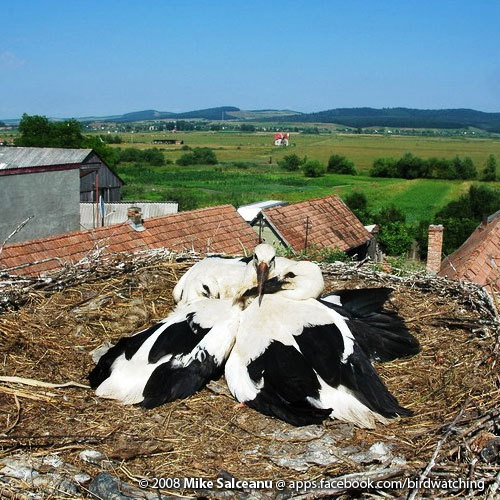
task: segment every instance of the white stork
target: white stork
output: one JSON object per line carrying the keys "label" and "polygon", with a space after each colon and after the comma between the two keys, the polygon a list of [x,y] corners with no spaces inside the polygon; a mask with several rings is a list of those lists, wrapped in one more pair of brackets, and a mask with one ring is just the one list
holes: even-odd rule
{"label": "white stork", "polygon": [[280,418],[294,425],[317,423],[329,417],[351,422],[362,427],[373,427],[376,421],[383,422],[388,418],[412,413],[399,405],[378,376],[370,361],[391,359],[418,353],[418,342],[411,336],[398,316],[382,309],[391,292],[389,288],[339,291],[319,298],[325,284],[319,266],[310,262],[297,262],[276,256],[272,246],[264,244],[256,247],[253,257],[248,259],[207,258],[194,265],[181,279],[173,292],[179,304],[176,310],[163,321],[128,338],[123,338],[103,356],[88,377],[97,395],[151,408],[175,399],[186,397],[201,389],[210,380],[221,376],[226,359],[226,378],[231,391],[237,400],[265,414]]}
{"label": "white stork", "polygon": [[126,404],[140,404],[147,408],[152,408],[173,400],[187,397],[204,387],[210,380],[219,378],[223,371],[223,365],[234,343],[238,322],[237,313],[230,300],[200,299],[190,304],[179,308],[162,321],[130,337],[122,338],[100,358],[96,366],[89,375],[90,384],[98,396],[118,400]]}
{"label": "white stork", "polygon": [[231,258],[216,256],[205,258],[194,265],[182,276],[173,291],[174,300],[180,304],[186,304],[198,298],[232,298],[236,300],[243,296],[245,302],[257,292],[260,298],[264,293],[278,293],[289,298],[299,300],[318,297],[324,288],[324,283],[320,268],[315,263],[304,261],[298,262],[287,258],[276,256],[275,248],[268,244],[259,244],[254,251],[253,257]]}
{"label": "white stork", "polygon": [[373,428],[378,421],[386,424],[387,418],[411,415],[411,411],[401,407],[378,376],[368,357],[351,333],[344,318],[335,311],[313,299],[297,301],[275,294],[264,296],[262,302],[253,301],[242,313],[235,344],[226,363],[225,374],[229,388],[236,399],[262,413],[279,418],[294,425],[317,424],[329,417],[356,424],[361,427]]}

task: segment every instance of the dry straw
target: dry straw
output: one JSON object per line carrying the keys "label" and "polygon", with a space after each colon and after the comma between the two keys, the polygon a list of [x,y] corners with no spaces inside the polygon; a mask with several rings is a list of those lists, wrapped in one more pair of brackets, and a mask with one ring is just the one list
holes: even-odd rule
{"label": "dry straw", "polygon": [[[289,456],[299,453],[306,439],[276,438],[276,433],[289,430],[289,425],[236,405],[220,383],[217,391],[206,389],[187,399],[147,411],[137,407],[129,407],[96,398],[92,391],[81,387],[56,387],[71,381],[86,385],[86,375],[92,367],[91,352],[105,341],[113,342],[166,316],[173,309],[172,289],[179,277],[196,258],[189,255],[172,255],[165,251],[150,251],[134,255],[98,255],[76,266],[67,266],[47,279],[6,277],[0,284],[0,302],[5,310],[0,316],[0,376],[43,381],[57,386],[28,385],[25,380],[0,378],[0,458],[25,450],[35,456],[57,451],[63,460],[93,475],[104,469],[130,483],[141,477],[214,477],[223,470],[240,479],[308,479],[352,473],[365,474],[369,468],[338,456],[325,466],[311,464],[307,471],[299,472],[276,464],[269,448],[275,441],[282,441]],[[353,445],[363,450],[379,440],[391,445],[393,454],[404,456],[408,464],[390,473],[392,478],[399,476],[484,479],[492,495],[498,487],[500,466],[482,460],[480,453],[488,439],[498,434],[500,387],[498,371],[498,323],[494,304],[480,287],[422,275],[392,276],[369,268],[337,263],[323,266],[328,289],[389,285],[395,289],[389,307],[398,310],[421,343],[422,352],[415,357],[376,366],[383,379],[402,404],[415,412],[415,417],[394,421],[373,431],[356,429],[345,434],[345,425],[334,422],[324,424],[323,434],[334,436],[340,449]],[[104,452],[111,461],[97,466],[82,462],[77,454],[86,447]],[[329,492],[318,492],[306,498],[319,498]],[[454,492],[434,493],[449,498]],[[460,490],[457,495],[476,493]]]}

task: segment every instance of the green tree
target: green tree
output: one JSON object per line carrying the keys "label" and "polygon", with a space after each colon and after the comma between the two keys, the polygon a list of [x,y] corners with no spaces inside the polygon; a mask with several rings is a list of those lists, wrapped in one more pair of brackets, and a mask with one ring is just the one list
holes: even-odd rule
{"label": "green tree", "polygon": [[473,179],[477,178],[477,171],[475,167],[471,158],[466,156],[463,160],[457,156],[451,160],[451,162],[456,173],[457,178],[462,179]]}
{"label": "green tree", "polygon": [[496,157],[492,154],[490,154],[486,161],[484,170],[482,171],[481,178],[482,181],[495,181],[497,177],[496,172],[497,166],[497,162]]}
{"label": "green tree", "polygon": [[83,136],[81,124],[76,120],[72,119],[61,122],[50,122],[47,117],[35,115],[30,116],[25,113],[19,125],[19,135],[15,140],[16,146],[45,147],[70,148],[91,148],[112,168],[116,162],[116,153],[97,136]]}
{"label": "green tree", "polygon": [[428,176],[428,166],[426,162],[422,159],[416,156],[411,153],[407,153],[396,162],[396,169],[397,177],[405,178],[407,179],[424,178]]}
{"label": "green tree", "polygon": [[457,178],[457,174],[450,160],[442,158],[430,157],[427,161],[429,177],[433,178],[442,179],[453,179]]}
{"label": "green tree", "polygon": [[217,157],[212,149],[204,147],[206,148],[194,148],[193,151],[196,160],[195,163],[198,164],[213,165],[218,163]]}
{"label": "green tree", "polygon": [[366,195],[362,192],[358,191],[354,191],[345,197],[345,201],[346,205],[352,210],[367,210],[367,200]]}
{"label": "green tree", "polygon": [[294,154],[289,154],[291,155],[285,155],[282,159],[278,161],[278,165],[282,168],[288,171],[298,171],[302,162],[298,155]]}
{"label": "green tree", "polygon": [[363,224],[370,224],[373,220],[374,216],[368,209],[367,204],[367,200],[366,196],[363,192],[357,191],[353,191],[344,200],[346,204],[356,216]]}
{"label": "green tree", "polygon": [[96,136],[86,136],[78,147],[82,148],[86,148],[93,149],[104,162],[114,171],[114,167],[117,162],[117,154],[115,150],[102,141]]}
{"label": "green tree", "polygon": [[52,132],[52,127],[47,117],[38,115],[30,116],[24,113],[18,129],[20,135],[14,141],[17,146],[38,147],[46,146],[47,147],[54,147],[53,143],[54,139]]}
{"label": "green tree", "polygon": [[402,222],[390,222],[380,226],[379,241],[387,254],[393,256],[402,256],[407,254],[411,247],[411,245],[414,239],[414,232],[412,227]]}
{"label": "green tree", "polygon": [[392,204],[388,206],[381,209],[374,217],[375,222],[381,226],[388,224],[395,223],[405,223],[406,217],[404,213]]}
{"label": "green tree", "polygon": [[334,154],[330,156],[327,167],[327,171],[333,173],[343,174],[358,175],[356,170],[353,162],[349,160],[343,155]]}
{"label": "green tree", "polygon": [[325,175],[326,171],[326,166],[317,160],[307,160],[302,167],[303,172],[306,177],[319,177]]}
{"label": "green tree", "polygon": [[378,158],[374,160],[371,170],[370,168],[369,175],[373,177],[382,177],[386,178],[393,177],[397,177],[396,164],[396,160],[393,158]]}

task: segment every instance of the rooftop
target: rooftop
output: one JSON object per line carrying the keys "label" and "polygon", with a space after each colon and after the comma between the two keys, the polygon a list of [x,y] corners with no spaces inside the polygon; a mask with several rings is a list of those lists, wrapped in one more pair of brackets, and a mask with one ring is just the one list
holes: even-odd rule
{"label": "rooftop", "polygon": [[53,148],[29,147],[0,147],[0,170],[61,165],[72,165],[82,163],[91,153],[93,149],[75,149]]}
{"label": "rooftop", "polygon": [[500,292],[500,218],[497,213],[491,216],[477,228],[465,242],[452,254],[443,260],[438,274],[453,279],[461,279],[479,284]]}
{"label": "rooftop", "polygon": [[240,206],[237,210],[240,215],[248,222],[252,222],[263,209],[270,208],[276,206],[284,205],[288,205],[288,203],[283,201],[275,200],[268,200],[266,201],[262,201]]}
{"label": "rooftop", "polygon": [[300,251],[304,249],[306,244],[306,231],[308,244],[346,251],[357,247],[370,240],[372,236],[358,219],[338,196],[330,196],[325,198],[313,199],[288,205],[275,207],[263,210],[264,217],[295,251]]}
{"label": "rooftop", "polygon": [[214,252],[233,254],[241,254],[245,248],[252,249],[258,242],[257,236],[231,205],[224,205],[179,213],[150,219],[144,222],[145,231],[140,232],[136,231],[126,222],[92,230],[81,231],[5,246],[0,256],[0,270],[6,270],[18,274],[34,275],[47,272],[60,267],[66,263],[74,263],[84,258],[94,250],[100,249],[103,253],[132,252],[148,249],[165,248],[175,251],[196,251],[201,253]]}

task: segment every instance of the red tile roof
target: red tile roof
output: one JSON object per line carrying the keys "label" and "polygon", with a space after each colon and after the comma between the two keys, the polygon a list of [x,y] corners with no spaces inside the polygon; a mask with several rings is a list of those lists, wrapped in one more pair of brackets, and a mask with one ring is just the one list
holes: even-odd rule
{"label": "red tile roof", "polygon": [[306,224],[309,219],[308,245],[322,246],[343,251],[355,248],[371,239],[372,235],[365,229],[363,225],[338,196],[330,196],[324,198],[314,199],[285,206],[272,207],[263,211],[264,217],[279,233],[295,251],[302,251],[305,247]]}
{"label": "red tile roof", "polygon": [[[445,276],[451,279],[461,279],[479,284],[500,292],[500,216],[496,216],[489,222],[480,225],[465,242],[465,243],[443,261],[439,273],[440,276]],[[444,230],[446,233],[446,226]]]}
{"label": "red tile roof", "polygon": [[[96,229],[69,233],[5,246],[0,256],[0,270],[20,266],[20,268],[12,271],[18,274],[27,274],[34,275],[60,267],[63,262],[76,262],[83,258],[96,248],[105,248],[105,253],[126,252],[164,247],[174,251],[193,250],[201,253],[214,252],[233,254],[242,253],[243,247],[251,249],[258,243],[257,235],[231,205],[224,205],[148,219],[144,223],[146,231],[136,232],[127,222]],[[39,264],[31,265],[33,261],[48,260]]]}

